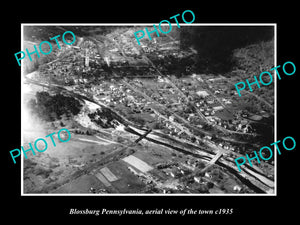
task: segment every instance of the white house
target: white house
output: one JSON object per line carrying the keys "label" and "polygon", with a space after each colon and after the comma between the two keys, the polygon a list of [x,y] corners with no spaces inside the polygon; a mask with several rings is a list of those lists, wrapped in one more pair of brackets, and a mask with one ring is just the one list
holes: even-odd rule
{"label": "white house", "polygon": [[202,182],[201,181],[201,177],[196,176],[195,178],[194,176],[194,181],[198,183]]}
{"label": "white house", "polygon": [[205,97],[210,95],[205,91],[199,91],[195,93],[197,94],[197,95],[201,97]]}

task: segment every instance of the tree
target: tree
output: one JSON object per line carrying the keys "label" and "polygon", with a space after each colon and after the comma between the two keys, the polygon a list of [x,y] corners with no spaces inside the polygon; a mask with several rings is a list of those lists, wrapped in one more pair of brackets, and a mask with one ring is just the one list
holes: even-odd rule
{"label": "tree", "polygon": [[250,44],[256,43],[260,41],[269,40],[274,36],[273,27],[263,26],[238,26],[240,27],[232,26],[200,26],[194,27],[187,26],[180,28],[180,44],[182,49],[193,48],[197,51],[197,57],[194,59],[196,63],[193,68],[200,72],[206,70],[214,72],[226,72],[230,70],[233,64],[232,57],[232,53],[234,49],[243,47]]}
{"label": "tree", "polygon": [[57,94],[53,96],[52,96],[47,92],[37,92],[36,95],[36,101],[32,100],[28,102],[28,106],[41,118],[47,121],[53,121],[60,118],[63,114],[65,119],[70,115],[77,115],[80,111],[82,106],[79,101],[72,97],[65,96],[61,94]]}

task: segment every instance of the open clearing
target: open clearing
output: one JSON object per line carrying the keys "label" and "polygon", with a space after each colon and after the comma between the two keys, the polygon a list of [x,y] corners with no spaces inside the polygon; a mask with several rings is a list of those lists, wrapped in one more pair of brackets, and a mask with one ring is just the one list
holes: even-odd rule
{"label": "open clearing", "polygon": [[76,179],[66,184],[65,184],[59,188],[52,192],[55,193],[75,193],[73,194],[80,193],[89,193],[90,188],[92,187],[96,189],[106,188],[95,176],[89,175],[84,175]]}
{"label": "open clearing", "polygon": [[154,168],[152,167],[143,161],[136,157],[132,155],[129,156],[122,159],[122,160],[133,166],[142,172],[145,173],[152,170]]}

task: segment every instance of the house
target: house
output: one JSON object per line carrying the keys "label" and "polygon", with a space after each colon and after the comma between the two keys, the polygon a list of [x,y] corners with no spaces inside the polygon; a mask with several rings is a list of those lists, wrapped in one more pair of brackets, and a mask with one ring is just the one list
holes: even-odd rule
{"label": "house", "polygon": [[161,82],[165,82],[165,79],[163,77],[159,76],[158,75],[157,81],[161,83]]}
{"label": "house", "polygon": [[243,126],[242,124],[238,124],[237,130],[242,130]]}
{"label": "house", "polygon": [[217,111],[225,109],[222,107],[224,106],[216,106],[212,108],[214,109],[212,110]]}
{"label": "house", "polygon": [[229,146],[227,145],[225,145],[224,148],[225,150],[229,150]]}
{"label": "house", "polygon": [[179,168],[180,173],[183,175],[186,175],[192,172],[188,171],[190,170]]}
{"label": "house", "polygon": [[172,123],[174,121],[175,117],[173,116],[169,116],[169,119]]}
{"label": "house", "polygon": [[201,181],[201,177],[197,176],[195,176],[194,179],[195,182],[200,183]]}
{"label": "house", "polygon": [[212,178],[212,177],[209,173],[205,172],[204,176],[208,178]]}
{"label": "house", "polygon": [[229,100],[223,98],[222,101],[226,104],[231,104],[233,103]]}
{"label": "house", "polygon": [[238,185],[235,185],[233,188],[234,191],[239,192],[243,189]]}
{"label": "house", "polygon": [[191,76],[201,82],[203,82],[203,81],[200,75],[194,74]]}
{"label": "house", "polygon": [[210,95],[205,91],[199,91],[195,93],[197,94],[197,95],[204,98],[205,97]]}
{"label": "house", "polygon": [[205,139],[210,140],[212,139],[212,136],[210,136],[206,135],[205,138]]}
{"label": "house", "polygon": [[210,116],[207,116],[206,119],[212,122],[216,121],[215,120],[214,117]]}
{"label": "house", "polygon": [[187,119],[188,121],[192,121],[192,120],[195,116],[196,115],[192,113],[190,114],[189,115]]}

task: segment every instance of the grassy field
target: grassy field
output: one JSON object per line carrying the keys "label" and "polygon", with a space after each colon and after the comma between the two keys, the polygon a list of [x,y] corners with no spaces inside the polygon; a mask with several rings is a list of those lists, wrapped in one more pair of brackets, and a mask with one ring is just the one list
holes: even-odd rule
{"label": "grassy field", "polygon": [[106,186],[99,181],[99,179],[92,175],[84,175],[75,180],[67,183],[56,190],[52,192],[55,194],[57,193],[64,194],[70,193],[74,194],[85,193],[89,193],[91,187],[97,189],[102,189],[107,188]]}

